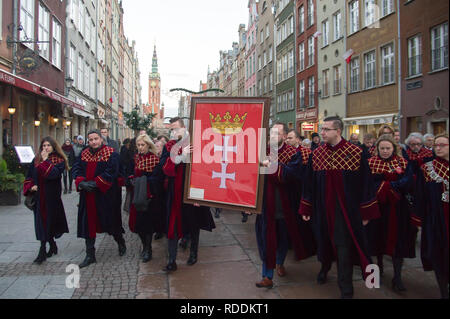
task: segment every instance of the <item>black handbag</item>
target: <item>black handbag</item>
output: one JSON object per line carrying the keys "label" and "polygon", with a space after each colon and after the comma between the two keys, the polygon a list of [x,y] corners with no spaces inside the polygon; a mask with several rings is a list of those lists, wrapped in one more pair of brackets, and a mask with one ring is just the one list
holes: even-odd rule
{"label": "black handbag", "polygon": [[24,203],[26,207],[32,211],[34,211],[34,210],[36,206],[36,200],[35,193],[30,193],[32,194],[27,195]]}

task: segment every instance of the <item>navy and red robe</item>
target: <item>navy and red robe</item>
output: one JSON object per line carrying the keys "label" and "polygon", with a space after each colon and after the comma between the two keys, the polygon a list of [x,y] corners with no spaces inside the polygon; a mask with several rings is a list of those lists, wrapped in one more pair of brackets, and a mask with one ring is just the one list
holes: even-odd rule
{"label": "navy and red robe", "polygon": [[277,237],[276,216],[276,197],[275,193],[278,192],[281,202],[284,220],[287,227],[289,238],[297,259],[302,260],[315,255],[315,249],[314,236],[310,227],[304,222],[299,220],[295,209],[296,205],[295,198],[296,183],[302,180],[305,171],[309,153],[305,148],[299,153],[294,147],[284,144],[278,151],[278,170],[273,174],[266,176],[265,180],[262,213],[257,216],[255,226],[258,247],[261,260],[265,262],[268,269],[274,269],[276,265]]}
{"label": "navy and red robe", "polygon": [[[359,263],[365,275],[366,266],[371,263],[369,253],[367,239],[362,220],[372,220],[380,217],[379,209],[372,177],[367,160],[363,155],[363,150],[359,147],[350,143],[343,138],[342,141],[334,147],[328,144],[322,145],[313,152],[308,164],[307,175],[304,185],[304,189],[299,211],[299,215],[311,217],[312,226],[316,235],[318,260],[325,264],[329,264],[336,259],[335,230],[335,221],[339,218],[343,218],[343,223],[348,231],[357,253]],[[342,217],[335,215],[340,210]]]}
{"label": "navy and red robe", "polygon": [[[137,211],[134,205],[131,202],[129,216],[129,228],[133,233],[146,234],[152,234],[155,232],[164,232],[164,224],[165,214],[163,208],[163,183],[164,177],[158,156],[150,152],[146,154],[136,154],[129,168],[133,175],[127,177],[130,179],[146,176],[147,178],[147,198],[152,200],[149,205],[147,211]],[[131,188],[131,198],[133,198],[133,191]]]}
{"label": "navy and red robe", "polygon": [[[171,149],[179,142],[175,140],[170,140],[165,146],[162,153],[160,161],[163,169],[164,174],[168,177],[167,198],[167,206],[166,233],[168,239],[180,239],[186,234],[199,229],[208,231],[212,231],[216,227],[209,208],[204,206],[196,207],[191,204],[187,204],[183,203],[186,163],[175,164],[170,157]],[[178,154],[181,155],[182,150],[180,147]],[[176,232],[177,238],[174,237]]]}
{"label": "navy and red robe", "polygon": [[[417,225],[422,227],[421,248],[421,255],[423,266],[425,271],[437,270],[443,272],[448,280],[449,262],[449,203],[442,200],[442,196],[445,190],[444,183],[437,183],[432,177],[426,165],[421,165],[422,177],[418,185],[415,195],[418,214],[413,218]],[[431,162],[435,172],[442,178],[449,182],[449,162],[438,157]]]}
{"label": "navy and red robe", "polygon": [[[120,211],[115,205],[114,196],[118,196],[120,188],[118,184],[119,170],[119,154],[115,152],[113,148],[104,145],[97,150],[86,148],[77,159],[73,168],[73,173],[77,189],[80,193],[80,197],[78,213],[78,238],[96,238],[96,233],[107,233],[111,235],[118,235],[124,233]],[[78,187],[82,181],[95,181],[97,188],[94,192],[90,192],[80,191]]]}
{"label": "navy and red robe", "polygon": [[374,181],[377,192],[377,197],[381,214],[381,218],[372,221],[366,226],[371,256],[380,256],[386,254],[392,257],[405,258],[415,258],[415,246],[417,234],[417,227],[412,223],[411,214],[405,195],[413,180],[412,166],[403,158],[395,155],[385,161],[378,156],[373,157],[369,159],[369,166],[374,177]]}
{"label": "navy and red robe", "polygon": [[24,182],[23,193],[25,196],[29,194],[33,186],[37,186],[39,191],[35,194],[36,202],[36,206],[34,210],[34,220],[36,236],[37,240],[42,241],[48,241],[55,238],[59,238],[65,233],[69,233],[64,207],[61,198],[62,188],[61,183],[61,179],[65,166],[65,162],[63,158],[56,153],[51,153],[47,160],[37,164],[34,159],[28,171],[27,177]]}

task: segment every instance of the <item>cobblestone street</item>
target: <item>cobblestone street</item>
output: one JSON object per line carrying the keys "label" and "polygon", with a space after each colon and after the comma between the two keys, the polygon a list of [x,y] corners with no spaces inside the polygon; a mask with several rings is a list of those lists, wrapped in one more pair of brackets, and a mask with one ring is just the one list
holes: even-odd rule
{"label": "cobblestone street", "polygon": [[[329,274],[329,280],[327,284],[320,286],[316,284],[316,276],[321,266],[314,257],[302,262],[294,261],[290,250],[286,263],[287,276],[283,278],[274,277],[275,287],[269,290],[256,288],[254,283],[260,279],[261,262],[258,255],[254,227],[255,216],[251,216],[246,224],[241,224],[241,214],[233,212],[223,212],[219,219],[215,219],[217,228],[212,233],[202,232],[200,237],[199,262],[193,266],[186,266],[189,250],[179,249],[177,262],[179,270],[169,275],[161,271],[167,261],[166,249],[167,241],[162,239],[153,242],[153,260],[146,264],[141,263],[139,258],[141,246],[138,236],[128,231],[128,214],[123,214],[127,252],[125,256],[119,258],[117,246],[112,237],[101,235],[97,237],[96,248],[97,263],[81,270],[80,289],[68,289],[65,284],[68,273],[65,268],[71,264],[79,264],[85,257],[84,240],[76,238],[77,215],[76,210],[78,197],[76,193],[63,195],[70,232],[57,241],[58,247],[58,255],[52,257],[39,266],[33,264],[40,245],[35,239],[32,213],[23,206],[0,208],[0,299],[20,298],[29,299],[108,299],[112,298],[129,299],[165,299],[169,298],[184,299],[248,299],[298,299],[339,298],[335,264]],[[392,275],[392,264],[388,257],[385,261],[385,271],[380,289],[368,290],[361,279],[360,270],[355,268],[354,276],[355,298],[373,299],[422,298],[440,298],[439,291],[432,272],[426,273],[422,271],[420,259],[406,260],[403,276],[407,291],[400,295],[393,292],[390,286]]]}

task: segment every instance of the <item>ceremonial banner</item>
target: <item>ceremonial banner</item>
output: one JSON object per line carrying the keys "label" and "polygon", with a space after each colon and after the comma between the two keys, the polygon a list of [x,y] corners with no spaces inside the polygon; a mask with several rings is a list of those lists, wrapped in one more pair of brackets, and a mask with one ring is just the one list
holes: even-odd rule
{"label": "ceremonial banner", "polygon": [[262,98],[213,98],[201,97],[192,99],[191,105],[190,132],[191,143],[193,150],[191,161],[187,166],[185,184],[184,203],[197,203],[201,205],[257,213],[261,212],[264,177],[260,172],[260,161],[266,150],[266,137],[268,133],[268,123],[270,104],[270,99]]}

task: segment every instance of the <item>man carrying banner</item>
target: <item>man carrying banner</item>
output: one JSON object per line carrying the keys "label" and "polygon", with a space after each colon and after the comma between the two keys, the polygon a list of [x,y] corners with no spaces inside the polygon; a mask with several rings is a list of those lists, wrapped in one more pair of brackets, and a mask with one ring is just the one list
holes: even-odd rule
{"label": "man carrying banner", "polygon": [[[187,159],[191,152],[191,148],[188,135],[183,122],[180,118],[173,118],[170,122],[170,127],[172,131],[171,139],[165,146],[160,160],[164,174],[168,176],[167,207],[167,231],[169,258],[167,266],[162,270],[169,272],[177,270],[177,266],[176,261],[178,240],[188,233],[191,241],[190,250],[190,255],[187,264],[192,265],[197,262],[200,229],[211,231],[216,227],[209,208],[197,205],[185,204],[183,202],[185,172]],[[175,155],[171,157],[171,152]],[[173,153],[172,148],[175,148]]]}
{"label": "man carrying banner", "polygon": [[257,216],[255,226],[259,253],[263,262],[262,269],[262,281],[255,284],[259,288],[273,288],[273,271],[276,267],[278,276],[282,277],[287,274],[283,265],[291,242],[297,259],[301,260],[312,256],[315,251],[313,234],[308,226],[301,228],[296,216],[295,203],[289,192],[295,189],[295,179],[301,179],[305,170],[309,152],[297,152],[296,148],[286,144],[286,138],[288,130],[285,123],[275,123],[270,133],[271,146],[278,147],[278,164],[267,160],[263,162],[263,166],[268,167],[274,164],[278,166],[275,173],[266,176],[263,207],[262,214]]}

